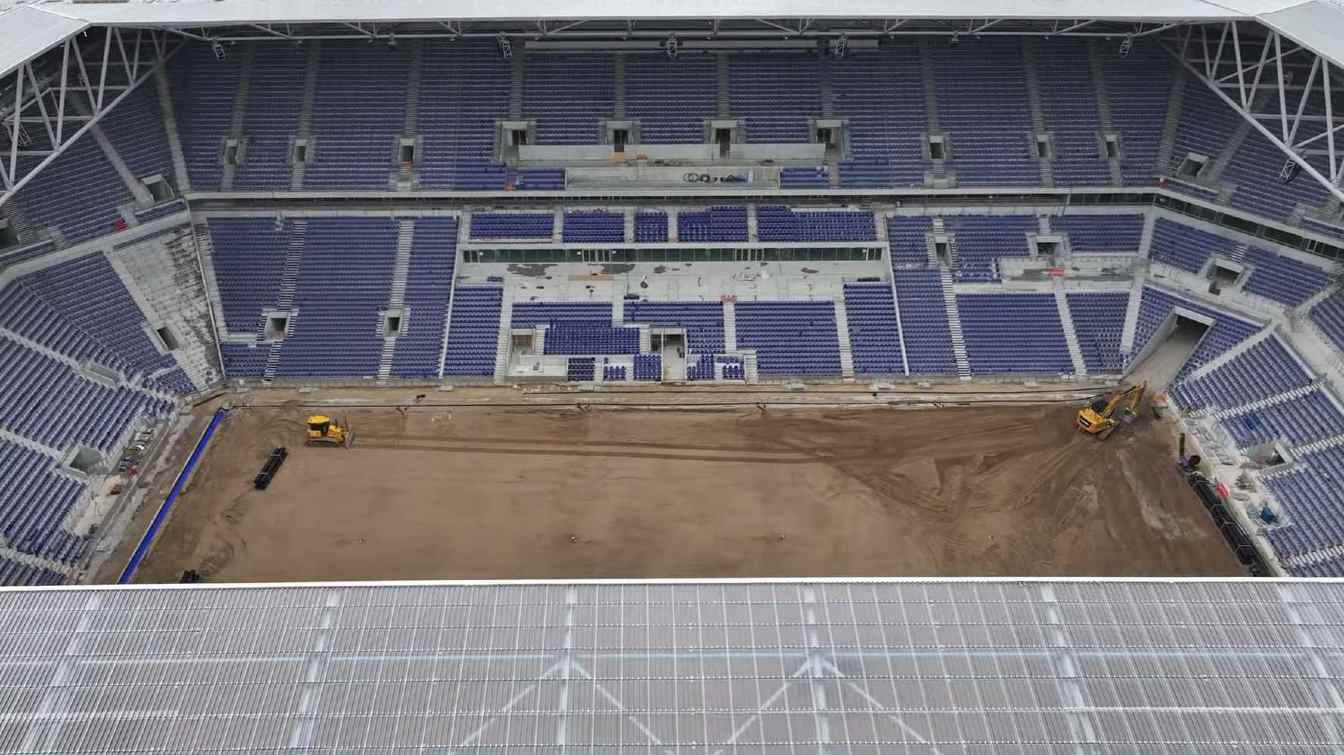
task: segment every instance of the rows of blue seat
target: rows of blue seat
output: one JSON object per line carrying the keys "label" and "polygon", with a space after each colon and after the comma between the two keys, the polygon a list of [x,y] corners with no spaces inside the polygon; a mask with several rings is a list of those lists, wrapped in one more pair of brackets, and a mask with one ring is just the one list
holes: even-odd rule
{"label": "rows of blue seat", "polygon": [[418,130],[422,138],[420,172],[423,186],[464,190],[502,190],[506,182],[506,169],[493,157],[499,121],[509,116],[511,66],[501,63],[496,41],[463,39],[450,45],[423,45],[418,111]]}
{"label": "rows of blue seat", "polygon": [[877,236],[872,211],[803,211],[780,206],[762,206],[757,208],[757,228],[759,241],[872,241]]}
{"label": "rows of blue seat", "polygon": [[906,356],[911,374],[932,374],[943,375],[956,374],[957,368],[939,272],[935,270],[900,270],[893,273]]}
{"label": "rows of blue seat", "polygon": [[888,242],[890,246],[891,263],[893,268],[927,268],[931,263],[926,234],[932,232],[932,219],[928,217],[889,216],[886,220]]}
{"label": "rows of blue seat", "polygon": [[821,113],[820,69],[816,55],[791,53],[731,56],[729,64],[729,103],[733,116],[745,120],[745,141],[757,143],[809,142],[808,118]]}
{"label": "rows of blue seat", "polygon": [[1337,482],[1344,477],[1344,448],[1336,446],[1302,454],[1299,466],[1286,472],[1269,476],[1266,480],[1268,488],[1282,506],[1290,526],[1272,528],[1268,532],[1270,542],[1281,559],[1287,559],[1339,545],[1344,545],[1344,493]]}
{"label": "rows of blue seat", "polygon": [[550,213],[475,213],[471,216],[470,237],[474,240],[499,239],[541,239],[550,240],[553,234],[554,214]]}
{"label": "rows of blue seat", "polygon": [[1124,369],[1124,359],[1120,351],[1129,297],[1129,292],[1117,293],[1067,293],[1067,301],[1080,351],[1087,369],[1091,373],[1118,373]]}
{"label": "rows of blue seat", "polygon": [[242,54],[228,55],[220,61],[207,45],[189,45],[179,51],[175,59],[177,64],[168,68],[176,125],[194,189],[206,190],[218,189],[223,172],[223,145],[232,121],[237,90],[242,71]]}
{"label": "rows of blue seat", "polygon": [[44,444],[61,449],[78,442],[107,452],[133,418],[139,414],[164,414],[167,408],[162,402],[131,388],[111,388],[84,378],[60,361],[6,338],[0,338],[0,426]]}
{"label": "rows of blue seat", "polygon": [[[928,128],[919,50],[910,40],[883,40],[880,50],[856,52],[841,60],[818,55],[729,53],[728,116],[743,120],[747,141],[807,142],[809,118],[822,117],[822,92],[829,91],[834,116],[846,119],[849,156],[842,162],[841,185],[857,187],[921,185],[930,164],[921,151],[919,134]],[[239,135],[247,145],[233,188],[282,190],[291,184],[290,147],[298,132],[309,59],[308,48],[260,44],[230,46],[222,62],[205,45],[191,45],[169,64],[173,110],[195,189],[218,190],[224,171],[221,158],[246,57],[252,57]],[[311,154],[305,182],[312,188],[382,188],[393,162],[393,138],[403,130],[411,46],[393,49],[327,40],[316,55]],[[940,129],[950,136],[951,164],[962,185],[1034,185],[1041,181],[1028,137],[1033,127],[1025,93],[1025,64],[1020,40],[988,37],[952,47],[930,46]],[[416,104],[421,188],[503,189],[511,172],[495,158],[497,121],[508,118],[512,71],[492,41],[423,42]],[[538,143],[599,143],[601,120],[614,114],[616,75],[612,54],[529,55],[523,73],[522,117],[536,119]],[[1053,170],[1058,184],[1108,184],[1110,178],[1097,146],[1098,104],[1090,92],[1088,42],[1033,42],[1043,114],[1056,146]],[[628,117],[638,119],[646,142],[704,140],[704,121],[718,114],[713,57],[671,61],[660,55],[627,55],[624,98]],[[19,195],[19,204],[35,224],[57,226],[73,241],[109,232],[129,193],[94,141],[82,139]],[[1145,185],[1172,166],[1155,166],[1172,67],[1156,44],[1139,41],[1126,59],[1104,54],[1101,67],[1117,130],[1123,176],[1129,184]],[[1285,184],[1274,179],[1283,159],[1253,131],[1227,166],[1232,205],[1290,220],[1298,204],[1314,210],[1326,195],[1307,177]],[[173,182],[157,93],[149,85],[132,92],[102,127],[134,173],[159,172]],[[1187,81],[1173,155],[1178,159],[1191,150],[1217,157],[1241,120],[1199,82]],[[563,188],[563,170],[526,169],[512,172],[523,188]],[[809,168],[785,168],[785,184],[824,187],[829,181]]]}
{"label": "rows of blue seat", "polygon": [[627,368],[623,365],[618,365],[604,364],[603,369],[603,382],[614,381],[625,381],[627,378]]}
{"label": "rows of blue seat", "polygon": [[852,351],[855,374],[904,374],[904,364],[901,354],[901,330],[897,319],[892,290],[888,283],[846,283],[844,289],[848,330]]}
{"label": "rows of blue seat", "polygon": [[1295,446],[1326,438],[1344,434],[1344,415],[1322,390],[1316,389],[1302,395],[1225,419],[1221,422],[1240,446],[1246,448],[1281,437]]}
{"label": "rows of blue seat", "polygon": [[212,254],[215,280],[220,297],[224,322],[229,332],[242,334],[257,332],[260,326],[260,314],[263,308],[276,305],[292,227],[290,223],[276,222],[269,218],[235,218],[215,217],[208,220],[213,250]]}
{"label": "rows of blue seat", "polygon": [[612,307],[610,303],[594,302],[515,302],[512,308],[511,327],[529,327],[539,325],[554,325],[565,322],[600,323],[610,326],[612,322]]}
{"label": "rows of blue seat", "polygon": [[1054,294],[1013,293],[1009,294],[959,294],[956,298],[969,363],[973,373],[982,374],[1005,373],[1060,374],[1073,373],[1073,366]]}
{"label": "rows of blue seat", "polygon": [[607,242],[617,243],[625,241],[625,218],[623,214],[603,211],[569,211],[565,213],[562,234],[564,243],[596,243]]}
{"label": "rows of blue seat", "polygon": [[667,213],[662,211],[642,211],[635,214],[635,241],[639,243],[655,243],[667,241],[669,228]]}
{"label": "rows of blue seat", "polygon": [[391,49],[373,47],[363,42],[328,42],[323,43],[319,54],[317,84],[313,94],[310,154],[304,181],[305,188],[386,190],[393,166],[396,140],[404,130],[406,102],[406,73],[411,55],[406,47]]}
{"label": "rows of blue seat", "polygon": [[308,219],[294,302],[296,310],[282,345],[277,373],[282,376],[340,378],[377,375],[383,342],[377,335],[382,310],[387,306],[396,252],[398,225],[392,218],[320,217]]}
{"label": "rows of blue seat", "polygon": [[758,373],[765,376],[809,375],[836,376],[840,375],[840,354],[833,302],[756,301],[736,303],[735,309],[737,344],[740,349],[756,349]]}
{"label": "rows of blue seat", "polygon": [[657,354],[636,354],[633,363],[633,379],[637,381],[661,381],[663,374],[661,356]]}
{"label": "rows of blue seat", "polygon": [[1049,219],[1052,229],[1068,234],[1071,251],[1077,253],[1099,252],[1104,253],[1133,253],[1139,251],[1144,220],[1143,215],[1085,215],[1071,214]]}
{"label": "rows of blue seat", "polygon": [[997,259],[1004,257],[1025,257],[1029,255],[1028,234],[1036,232],[1040,227],[1035,216],[991,216],[965,215],[945,217],[946,228],[954,234],[957,248],[956,276],[959,281],[974,282],[985,282],[998,280]]}
{"label": "rows of blue seat", "polygon": [[1051,137],[1052,154],[1051,165],[1054,184],[1060,186],[1098,186],[1110,183],[1110,171],[1101,140],[1101,123],[1090,63],[1089,42],[1077,38],[1035,41],[1040,103],[1045,126]]}
{"label": "rows of blue seat", "polygon": [[13,586],[48,586],[64,584],[65,579],[61,574],[41,567],[33,566],[6,558],[0,556],[0,585]]}
{"label": "rows of blue seat", "polygon": [[269,344],[254,344],[220,343],[220,349],[224,374],[230,378],[256,378],[264,375],[271,348]]}
{"label": "rows of blue seat", "polygon": [[1150,286],[1145,286],[1142,291],[1132,354],[1142,354],[1152,336],[1165,321],[1175,307],[1179,307],[1212,320],[1214,324],[1210,326],[1180,372],[1180,377],[1196,369],[1229,348],[1260,330],[1259,326],[1241,319],[1227,312],[1203,306]]}
{"label": "rows of blue seat", "polygon": [[1276,337],[1271,336],[1254,345],[1228,362],[1202,377],[1181,381],[1170,393],[1182,408],[1193,409],[1213,406],[1222,409],[1240,406],[1281,394],[1310,384],[1310,377],[1298,364]]}
{"label": "rows of blue seat", "polygon": [[1344,291],[1339,291],[1326,298],[1311,309],[1309,315],[1313,322],[1323,331],[1337,350],[1344,351]]}
{"label": "rows of blue seat", "polygon": [[415,221],[403,303],[407,313],[402,331],[395,344],[391,374],[399,377],[428,378],[438,374],[444,331],[445,316],[448,305],[456,255],[458,224],[455,218],[425,217]]}
{"label": "rows of blue seat", "polygon": [[959,184],[967,186],[1038,186],[1041,181],[1039,164],[1032,154],[1030,136],[1033,126],[1026,90],[1026,76],[1022,49],[1018,41],[1001,38],[986,38],[971,44],[932,46],[939,127],[950,134],[950,152]]}
{"label": "rows of blue seat", "polygon": [[567,380],[572,382],[577,381],[592,381],[595,377],[595,357],[570,357],[567,362]]}
{"label": "rows of blue seat", "polygon": [[625,116],[641,123],[641,142],[652,144],[677,143],[701,143],[706,142],[704,121],[715,117],[717,110],[717,93],[715,88],[705,85],[716,78],[716,59],[709,55],[693,55],[672,59],[664,55],[630,55],[625,60]]}
{"label": "rows of blue seat", "polygon": [[[257,45],[253,47],[254,57],[248,77],[249,87],[243,115],[242,135],[246,140],[245,159],[239,164],[235,175],[234,189],[288,189],[291,185],[292,170],[290,163],[292,141],[297,135],[303,105],[308,49],[289,45]],[[179,105],[178,110],[190,109],[190,102]]]}
{"label": "rows of blue seat", "polygon": [[1213,254],[1226,255],[1235,247],[1235,243],[1218,235],[1163,218],[1158,218],[1155,224],[1149,255],[1151,259],[1170,264],[1192,273],[1199,273]]}
{"label": "rows of blue seat", "polygon": [[[609,316],[604,320],[585,321],[581,320],[563,320],[552,323],[546,332],[543,353],[551,355],[590,354],[600,355],[635,354],[639,352],[639,332],[638,328],[613,327]],[[513,323],[519,324],[516,317]]]}
{"label": "rows of blue seat", "polygon": [[78,361],[90,360],[126,374],[131,373],[131,365],[122,358],[69,321],[57,310],[21,282],[14,282],[0,291],[0,326]]}
{"label": "rows of blue seat", "polygon": [[490,376],[494,375],[500,331],[500,315],[502,303],[502,288],[490,286],[460,286],[453,291],[452,307],[444,366],[444,374],[450,376]]}
{"label": "rows of blue seat", "polygon": [[1268,298],[1289,306],[1298,306],[1322,289],[1328,283],[1328,277],[1324,270],[1316,266],[1307,264],[1289,256],[1251,246],[1246,253],[1246,261],[1252,268],[1244,286],[1244,291]]}
{"label": "rows of blue seat", "polygon": [[31,554],[68,562],[78,557],[80,553],[72,553],[67,540],[58,541],[59,548],[52,548],[52,542],[70,510],[78,501],[85,486],[76,480],[53,472],[55,460],[7,440],[0,440],[0,530],[10,547]]}
{"label": "rows of blue seat", "polygon": [[49,267],[24,277],[22,281],[65,317],[72,324],[99,341],[127,361],[133,369],[146,374],[175,366],[176,360],[156,349],[145,329],[145,316],[105,256],[101,254],[92,254]]}
{"label": "rows of blue seat", "polygon": [[725,346],[724,338],[723,305],[717,302],[653,302],[631,300],[624,304],[624,317],[627,322],[648,324],[655,327],[680,327],[686,330],[686,350],[697,353],[712,353],[724,350]]}
{"label": "rows of blue seat", "polygon": [[118,117],[104,119],[99,123],[106,136],[133,175],[142,180],[157,174],[171,185],[175,183],[171,152],[163,125],[163,118],[157,92],[152,86],[141,86],[127,95],[117,108]]}
{"label": "rows of blue seat", "polygon": [[536,144],[601,144],[600,124],[614,115],[614,56],[599,54],[569,54],[559,55],[529,54],[526,59],[522,107],[523,117],[536,120]]}
{"label": "rows of blue seat", "polygon": [[868,188],[895,186],[922,186],[930,163],[924,155],[921,135],[928,127],[925,91],[918,46],[912,40],[898,39],[885,44],[881,51],[851,51],[841,60],[826,60],[824,73],[829,77],[834,112],[846,116],[849,159],[840,162],[842,184],[847,187]]}
{"label": "rows of blue seat", "polygon": [[682,211],[678,213],[678,239],[683,242],[743,242],[748,241],[747,212],[745,207],[714,207],[701,211]]}

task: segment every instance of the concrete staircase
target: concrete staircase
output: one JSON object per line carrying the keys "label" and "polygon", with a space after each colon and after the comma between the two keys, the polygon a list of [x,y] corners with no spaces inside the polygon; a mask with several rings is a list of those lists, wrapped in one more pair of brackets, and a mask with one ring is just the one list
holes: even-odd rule
{"label": "concrete staircase", "polygon": [[952,275],[949,269],[943,267],[940,271],[940,277],[943,291],[948,322],[954,353],[959,378],[964,381],[971,379],[972,375],[966,350],[964,337],[957,304]]}
{"label": "concrete staircase", "polygon": [[203,281],[215,322],[218,338],[222,339],[227,333],[227,329],[223,319],[223,309],[216,278],[213,260],[213,249],[212,238],[206,225],[200,224],[193,227],[196,250],[199,256],[203,275]]}
{"label": "concrete staircase", "polygon": [[626,119],[626,54],[618,52],[613,55],[613,117],[618,120]]}
{"label": "concrete staircase", "polygon": [[[399,221],[397,252],[387,306],[388,310],[398,310],[404,306],[405,295],[415,224],[413,220],[405,219]],[[378,333],[384,338],[380,357],[378,375],[378,379],[388,379],[391,375],[397,337],[385,333],[385,319],[378,322]]]}
{"label": "concrete staircase", "polygon": [[1172,87],[1169,93],[1166,116],[1163,127],[1161,140],[1156,161],[1155,170],[1160,175],[1171,175],[1175,173],[1173,165],[1176,135],[1179,125],[1183,104],[1183,98],[1187,77],[1184,67],[1175,63],[1172,79]]}
{"label": "concrete staircase", "polygon": [[1056,303],[1075,374],[1079,376],[1084,376],[1088,374],[1086,366],[1078,341],[1074,323],[1072,319],[1065,292],[1057,289],[1054,294]]}
{"label": "concrete staircase", "polygon": [[731,118],[731,101],[730,96],[731,82],[729,58],[727,53],[718,53],[716,57],[716,70],[717,86],[716,109],[718,118]]}
{"label": "concrete staircase", "polygon": [[1238,263],[1244,263],[1246,255],[1249,250],[1249,244],[1242,242],[1238,242],[1228,253],[1228,258],[1232,261]]}
{"label": "concrete staircase", "polygon": [[1323,301],[1339,291],[1337,286],[1330,285],[1317,292],[1293,310],[1293,316],[1305,316],[1316,306]]}
{"label": "concrete staircase", "polygon": [[[244,136],[243,131],[246,114],[246,107],[250,90],[250,79],[255,52],[255,46],[251,45],[242,46],[242,57],[240,63],[240,73],[238,85],[234,98],[232,110],[232,116],[227,134],[229,138],[240,139]],[[220,186],[222,190],[228,190],[233,188],[237,167],[233,165],[224,164],[222,169]]]}
{"label": "concrete staircase", "polygon": [[[1040,96],[1040,87],[1034,39],[1026,37],[1023,42],[1023,57],[1027,99],[1029,104],[1034,132],[1039,135],[1048,132]],[[1038,163],[1042,186],[1054,187],[1053,168],[1051,160],[1038,158]]]}
{"label": "concrete staircase", "polygon": [[834,307],[840,356],[841,376],[847,380],[852,380],[854,376],[853,354],[848,325],[846,304],[842,296],[835,300]]}
{"label": "concrete staircase", "polygon": [[612,310],[611,315],[613,327],[621,327],[624,323],[624,291],[618,286],[612,285],[611,300]]}
{"label": "concrete staircase", "polygon": [[1271,326],[1263,329],[1228,349],[1189,373],[1183,380],[1193,380],[1201,378],[1217,370],[1245,353],[1251,348],[1273,336],[1275,328]]}
{"label": "concrete staircase", "polygon": [[754,349],[746,352],[742,353],[744,376],[745,382],[754,384],[759,382],[759,376],[757,358]]}
{"label": "concrete staircase", "polygon": [[509,97],[509,109],[510,119],[517,120],[522,118],[522,104],[526,74],[526,64],[521,44],[513,50]]}
{"label": "concrete staircase", "polygon": [[174,168],[174,182],[179,194],[191,191],[190,178],[185,159],[179,132],[176,123],[174,105],[167,77],[162,68],[154,75],[162,121]]}
{"label": "concrete staircase", "polygon": [[68,579],[74,571],[75,567],[71,565],[62,563],[37,556],[6,546],[0,546],[0,557],[32,567],[42,568],[59,573]]}
{"label": "concrete staircase", "polygon": [[[1092,87],[1096,101],[1099,123],[1103,132],[1118,133],[1114,126],[1113,116],[1103,66],[1102,52],[1095,39],[1088,42]],[[1120,158],[1109,158],[1108,163],[1112,185],[1119,186],[1124,184]],[[1123,143],[1119,146],[1123,149]]]}
{"label": "concrete staircase", "polygon": [[[309,42],[305,73],[304,96],[297,128],[296,138],[307,139],[311,137],[312,112],[314,103],[319,65],[321,41]],[[306,162],[294,162],[292,166],[291,190],[302,190],[306,172]],[[314,150],[310,144],[309,155],[310,160]]]}
{"label": "concrete staircase", "polygon": [[1132,354],[1140,310],[1144,277],[1136,276],[1132,284],[1123,327],[1120,349],[1122,354]]}
{"label": "concrete staircase", "polygon": [[297,280],[300,272],[306,237],[306,220],[300,218],[289,221],[291,225],[285,261],[282,270],[282,275],[277,302],[277,308],[287,310],[292,307],[297,287]]}
{"label": "concrete staircase", "polygon": [[63,451],[54,447],[48,446],[26,436],[12,432],[0,427],[0,439],[10,442],[55,460],[62,459]]}
{"label": "concrete staircase", "polygon": [[735,309],[735,302],[731,300],[726,300],[722,302],[723,313],[725,350],[729,352],[735,352],[738,348],[736,336]]}
{"label": "concrete staircase", "polygon": [[652,353],[653,349],[652,347],[651,332],[647,325],[639,325],[639,349],[641,353]]}
{"label": "concrete staircase", "polygon": [[[511,316],[513,293],[512,288],[506,285],[502,288],[499,333],[495,365],[495,381],[502,381],[507,378],[512,340]],[[538,351],[544,353],[544,343],[545,329],[540,327],[537,342]]]}
{"label": "concrete staircase", "polygon": [[747,206],[747,226],[748,242],[759,242],[759,226],[758,215],[756,205],[752,204]]}

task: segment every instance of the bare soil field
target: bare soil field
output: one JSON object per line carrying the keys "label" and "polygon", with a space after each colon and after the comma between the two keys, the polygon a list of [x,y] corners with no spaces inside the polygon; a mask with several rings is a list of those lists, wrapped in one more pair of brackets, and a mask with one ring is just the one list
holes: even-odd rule
{"label": "bare soil field", "polygon": [[[136,578],[142,582],[175,582],[185,568],[199,569],[213,582],[301,580],[835,576],[1188,576],[1241,574],[1238,565],[1175,467],[1169,428],[1149,416],[1103,443],[1074,430],[1075,403],[939,408],[579,407],[574,406],[359,408],[324,410],[348,419],[357,434],[353,449],[303,447],[304,405],[293,403],[236,409],[224,424]],[[251,482],[272,446],[288,446],[291,456],[267,491],[254,491]],[[133,544],[127,542],[99,573],[99,581],[112,581]],[[138,536],[152,512],[142,511],[131,530]]]}

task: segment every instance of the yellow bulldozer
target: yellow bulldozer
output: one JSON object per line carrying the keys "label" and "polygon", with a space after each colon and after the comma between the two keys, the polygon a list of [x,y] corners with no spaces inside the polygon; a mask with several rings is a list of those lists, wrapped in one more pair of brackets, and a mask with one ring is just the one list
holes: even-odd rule
{"label": "yellow bulldozer", "polygon": [[1104,440],[1108,438],[1119,425],[1132,423],[1137,418],[1140,406],[1149,385],[1145,382],[1117,391],[1109,396],[1098,398],[1079,410],[1077,417],[1077,423],[1080,430]]}
{"label": "yellow bulldozer", "polygon": [[354,435],[348,424],[343,424],[337,419],[323,415],[313,415],[308,417],[306,422],[307,428],[306,445],[313,446],[337,446],[350,447],[354,441]]}

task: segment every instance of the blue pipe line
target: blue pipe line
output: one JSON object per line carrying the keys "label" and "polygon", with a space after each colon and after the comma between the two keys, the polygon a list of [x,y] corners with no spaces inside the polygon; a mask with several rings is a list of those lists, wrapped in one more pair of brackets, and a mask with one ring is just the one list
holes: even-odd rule
{"label": "blue pipe line", "polygon": [[186,462],[156,515],[118,579],[118,584],[128,584],[131,580],[172,508],[186,482],[202,455],[216,429],[227,414],[227,410],[222,408],[217,410]]}

